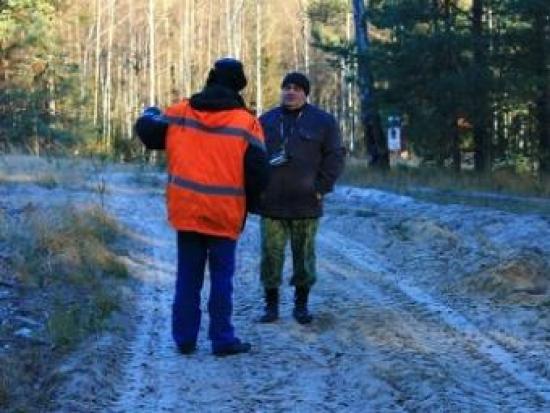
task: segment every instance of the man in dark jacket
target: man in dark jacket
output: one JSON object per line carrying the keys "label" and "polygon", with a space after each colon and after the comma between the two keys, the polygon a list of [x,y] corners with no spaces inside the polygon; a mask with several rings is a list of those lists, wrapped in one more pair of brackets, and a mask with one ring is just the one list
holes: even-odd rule
{"label": "man in dark jacket", "polygon": [[311,87],[306,75],[292,71],[284,77],[281,87],[281,105],[260,116],[271,166],[270,183],[261,196],[261,280],[264,288],[266,307],[260,322],[272,322],[278,319],[279,288],[281,284],[285,245],[290,238],[293,260],[293,275],[289,283],[295,286],[294,318],[301,324],[311,323],[312,318],[307,305],[310,290],[316,279],[315,256],[315,237],[322,211],[323,196],[331,191],[344,166],[344,151],[338,126],[334,116],[306,102]]}
{"label": "man in dark jacket", "polygon": [[258,120],[245,110],[244,101],[238,92],[247,85],[241,62],[227,58],[217,61],[210,71],[205,87],[201,92],[171,106],[163,113],[157,108],[148,108],[136,123],[136,132],[148,149],[167,150],[169,180],[167,190],[167,203],[170,222],[177,231],[178,259],[177,278],[172,317],[172,334],[179,351],[184,354],[195,352],[201,317],[200,298],[206,261],[209,265],[211,285],[208,307],[210,316],[209,337],[212,342],[212,350],[215,355],[224,356],[248,352],[252,345],[240,341],[235,335],[231,321],[232,309],[232,282],[235,266],[235,246],[246,216],[246,209],[254,209],[245,195],[254,200],[267,183],[269,171],[262,130]]}

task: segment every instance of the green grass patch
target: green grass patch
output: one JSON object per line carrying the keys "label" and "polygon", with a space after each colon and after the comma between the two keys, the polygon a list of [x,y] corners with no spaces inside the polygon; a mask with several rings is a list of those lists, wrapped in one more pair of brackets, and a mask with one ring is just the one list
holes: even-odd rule
{"label": "green grass patch", "polygon": [[101,331],[105,326],[106,321],[113,311],[119,309],[119,295],[115,292],[107,291],[103,289],[97,289],[91,291],[84,301],[76,303],[68,304],[61,298],[58,299],[47,322],[47,328],[53,344],[57,347],[72,347],[91,333]]}

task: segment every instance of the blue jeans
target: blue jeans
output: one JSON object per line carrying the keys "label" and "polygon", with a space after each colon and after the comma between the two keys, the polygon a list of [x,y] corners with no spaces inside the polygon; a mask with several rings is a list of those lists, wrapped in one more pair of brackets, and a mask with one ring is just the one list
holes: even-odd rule
{"label": "blue jeans", "polygon": [[232,309],[232,280],[235,269],[235,257],[236,241],[226,238],[211,236],[193,232],[178,231],[177,235],[178,261],[177,277],[172,317],[172,334],[177,345],[196,343],[201,319],[200,301],[206,261],[208,260],[211,280],[211,286],[208,305],[210,319],[209,334],[213,350],[222,348],[238,341],[234,334],[234,329],[231,323]]}

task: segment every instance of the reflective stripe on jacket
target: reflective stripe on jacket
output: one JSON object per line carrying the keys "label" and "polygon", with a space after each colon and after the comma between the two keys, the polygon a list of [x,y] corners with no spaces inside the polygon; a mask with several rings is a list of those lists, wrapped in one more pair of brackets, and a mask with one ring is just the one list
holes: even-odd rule
{"label": "reflective stripe on jacket", "polygon": [[194,232],[237,239],[242,229],[246,212],[244,157],[248,145],[264,146],[263,134],[259,121],[243,108],[217,111],[199,111],[192,108],[186,100],[167,109],[165,119],[169,124],[166,137],[166,145],[169,179],[167,190],[168,217],[171,224],[176,230]]}

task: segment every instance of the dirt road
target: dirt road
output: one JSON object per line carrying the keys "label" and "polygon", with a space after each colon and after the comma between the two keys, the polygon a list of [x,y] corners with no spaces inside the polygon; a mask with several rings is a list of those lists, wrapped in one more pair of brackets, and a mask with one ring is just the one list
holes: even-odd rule
{"label": "dirt road", "polygon": [[[113,401],[100,407],[87,404],[86,411],[131,412],[394,412],[404,411],[539,412],[550,410],[550,356],[549,286],[550,224],[547,218],[534,215],[519,215],[478,208],[429,204],[381,192],[342,188],[329,197],[318,237],[318,280],[311,302],[315,318],[312,326],[297,325],[291,317],[292,291],[287,285],[282,292],[281,321],[268,326],[255,322],[262,307],[258,277],[259,257],[258,219],[250,219],[239,244],[234,299],[234,322],[239,335],[253,344],[253,353],[220,359],[213,357],[205,334],[209,316],[204,312],[197,354],[190,356],[177,355],[170,337],[170,316],[176,257],[174,232],[166,225],[162,192],[145,190],[122,174],[111,177],[106,207],[148,245],[131,253],[133,274],[144,282],[135,311],[137,330],[123,355],[127,361],[121,371],[112,373],[117,378]],[[208,287],[207,282],[202,298],[205,311]],[[288,281],[291,267],[287,265],[284,278]]]}

